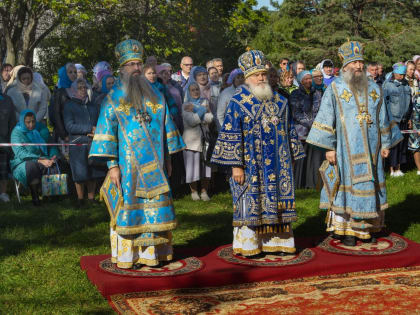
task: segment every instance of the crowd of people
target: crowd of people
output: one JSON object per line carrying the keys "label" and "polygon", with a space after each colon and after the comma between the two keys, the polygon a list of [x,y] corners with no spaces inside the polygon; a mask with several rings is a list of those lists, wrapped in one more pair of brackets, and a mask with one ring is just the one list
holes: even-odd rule
{"label": "crowd of people", "polygon": [[69,62],[58,70],[58,81],[52,93],[44,83],[41,75],[26,66],[4,64],[1,69],[0,126],[0,199],[8,203],[7,184],[9,176],[30,189],[34,205],[40,206],[40,183],[43,175],[67,172],[79,208],[95,203],[96,188],[100,186],[111,216],[110,236],[113,262],[121,268],[135,268],[142,265],[154,266],[172,259],[172,231],[177,225],[172,199],[174,189],[187,186],[193,200],[209,201],[212,187],[218,187],[228,179],[233,199],[233,252],[245,256],[257,255],[262,252],[295,253],[292,224],[296,219],[295,188],[320,188],[323,182],[319,208],[328,210],[327,231],[348,246],[355,246],[357,238],[374,242],[384,226],[384,211],[387,207],[383,158],[387,160],[391,176],[404,176],[400,166],[407,163],[407,151],[412,151],[420,176],[420,56],[414,56],[413,60],[395,63],[386,75],[382,65],[372,62],[365,67],[361,44],[352,40],[345,43],[337,51],[343,65],[338,69],[330,59],[322,60],[310,71],[302,60],[292,62],[284,57],[277,68],[258,50],[247,51],[238,58],[238,67],[226,73],[222,58],[210,59],[205,66],[196,65],[189,55],[180,60],[180,70],[175,73],[171,64],[159,61],[153,56],[145,58],[141,43],[128,38],[117,45],[114,52],[120,66],[113,70],[107,61],[98,62],[92,70],[93,78],[88,78],[88,70],[82,65]]}
{"label": "crowd of people", "polygon": [[[60,143],[84,144],[84,146],[73,147],[17,146],[0,148],[0,200],[6,202],[10,200],[7,191],[7,181],[12,173],[14,179],[30,188],[34,204],[40,205],[39,185],[42,175],[57,162],[63,171],[69,171],[78,199],[78,206],[83,206],[86,188],[88,201],[93,203],[97,184],[106,174],[106,165],[102,163],[91,163],[88,159],[88,152],[94,136],[101,105],[117,79],[118,72],[113,70],[108,62],[102,61],[95,65],[91,82],[87,77],[88,70],[82,65],[69,62],[58,70],[58,81],[53,91],[46,86],[41,75],[28,66],[4,64],[1,69],[0,122],[0,143]],[[226,72],[221,58],[210,59],[204,66],[195,66],[192,57],[186,56],[180,60],[180,70],[174,72],[171,64],[164,62],[159,65],[156,57],[150,56],[138,68],[147,80],[155,93],[163,95],[171,116],[181,134],[186,146],[185,150],[176,154],[171,161],[177,165],[170,183],[175,187],[188,184],[192,199],[208,201],[210,197],[209,189],[215,185],[214,174],[223,174],[218,179],[229,176],[229,169],[209,163],[210,152],[223,124],[229,102],[244,82],[244,72],[239,68]],[[268,81],[272,89],[286,98],[299,140],[303,145],[306,157],[296,162],[293,168],[295,188],[319,188],[321,184],[318,170],[325,157],[325,150],[305,143],[319,109],[325,89],[340,75],[340,69],[335,67],[331,59],[322,60],[314,69],[308,70],[304,61],[300,60],[293,62],[283,57],[276,68],[271,62],[266,62]],[[420,130],[420,102],[419,91],[420,69],[420,56],[414,56],[412,60],[394,64],[391,72],[385,74],[383,65],[373,62],[367,64],[365,70],[369,78],[382,87],[382,97],[388,113],[401,130]],[[412,133],[391,150],[388,160],[391,176],[404,176],[400,166],[407,163],[407,152],[411,151],[420,176],[420,139],[418,133]],[[49,131],[46,127],[47,123],[52,126]]]}

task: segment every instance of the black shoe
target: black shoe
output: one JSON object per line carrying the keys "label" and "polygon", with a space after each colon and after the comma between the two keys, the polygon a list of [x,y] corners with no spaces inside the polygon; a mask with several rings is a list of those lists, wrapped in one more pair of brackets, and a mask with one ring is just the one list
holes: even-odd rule
{"label": "black shoe", "polygon": [[32,200],[33,205],[39,207],[37,206],[41,206],[41,201],[40,201],[38,192],[36,188],[31,186],[30,188]]}
{"label": "black shoe", "polygon": [[356,240],[355,236],[347,236],[349,235],[345,236],[343,240],[341,241],[342,243],[343,244],[347,246],[356,246]]}
{"label": "black shoe", "polygon": [[88,199],[87,204],[89,206],[94,206],[92,207],[97,206],[101,203],[100,202],[94,199]]}
{"label": "black shoe", "polygon": [[343,236],[335,233],[333,233],[335,232],[331,233],[331,237],[336,240],[340,240],[340,242],[343,238]]}
{"label": "black shoe", "polygon": [[41,202],[39,198],[38,197],[36,198],[32,198],[32,202],[34,206],[38,207],[41,206]]}
{"label": "black shoe", "polygon": [[76,206],[77,209],[81,209],[84,208],[85,204],[85,200],[83,199],[77,199]]}
{"label": "black shoe", "polygon": [[130,269],[134,270],[138,270],[142,268],[142,265],[140,264],[133,264],[132,268]]}

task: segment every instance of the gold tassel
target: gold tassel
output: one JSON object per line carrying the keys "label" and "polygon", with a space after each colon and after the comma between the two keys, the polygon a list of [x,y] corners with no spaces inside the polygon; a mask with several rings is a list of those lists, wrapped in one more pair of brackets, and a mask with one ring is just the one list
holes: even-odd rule
{"label": "gold tassel", "polygon": [[273,233],[273,227],[272,226],[268,227],[270,228],[270,233]]}
{"label": "gold tassel", "polygon": [[289,233],[290,232],[289,225],[287,225],[286,228],[286,232]]}

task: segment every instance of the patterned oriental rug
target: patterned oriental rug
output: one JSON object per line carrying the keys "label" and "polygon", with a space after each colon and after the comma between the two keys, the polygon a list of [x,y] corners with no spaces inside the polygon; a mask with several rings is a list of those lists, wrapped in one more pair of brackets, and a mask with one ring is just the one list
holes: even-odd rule
{"label": "patterned oriental rug", "polygon": [[376,270],[336,275],[321,276],[280,281],[269,281],[217,287],[178,289],[130,293],[113,295],[109,299],[110,305],[120,314],[142,314],[157,315],[166,314],[170,315],[181,314],[247,315],[252,314],[292,315],[299,314],[396,314],[420,314],[420,267],[407,267],[384,270]]}
{"label": "patterned oriental rug", "polygon": [[[110,255],[86,256],[81,257],[81,268],[85,270],[88,278],[117,311],[124,314],[210,314],[267,314],[269,304],[272,308],[268,314],[275,314],[273,309],[283,309],[288,307],[295,314],[308,312],[323,314],[322,307],[329,309],[338,306],[336,313],[343,313],[343,299],[353,301],[349,307],[361,307],[363,298],[368,302],[374,300],[389,301],[398,296],[394,291],[407,292],[407,296],[399,301],[412,311],[414,303],[420,305],[415,298],[411,298],[411,294],[420,296],[417,290],[420,286],[420,269],[412,266],[420,266],[420,245],[396,234],[378,239],[376,244],[359,242],[356,247],[346,247],[332,238],[306,239],[297,239],[298,254],[290,256],[267,255],[248,260],[233,254],[231,246],[227,245],[216,248],[202,248],[196,249],[174,248],[175,258],[173,262],[160,268],[144,268],[137,270],[123,270],[110,263]],[[369,288],[368,295],[359,295],[361,286]],[[145,303],[146,296],[151,302]],[[330,304],[325,298],[335,302]],[[412,278],[414,282],[406,282]],[[166,309],[173,306],[173,310]]]}

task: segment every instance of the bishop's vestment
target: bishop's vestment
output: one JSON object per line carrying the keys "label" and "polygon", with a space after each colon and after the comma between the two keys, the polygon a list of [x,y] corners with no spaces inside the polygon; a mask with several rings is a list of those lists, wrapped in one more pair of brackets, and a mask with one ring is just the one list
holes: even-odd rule
{"label": "bishop's vestment", "polygon": [[165,156],[178,152],[184,148],[184,144],[180,135],[169,114],[163,95],[158,94],[158,103],[152,103],[149,99],[144,99],[144,107],[151,120],[142,124],[134,106],[126,101],[122,83],[118,81],[103,102],[89,157],[93,159],[106,160],[109,168],[118,165],[121,171],[121,182],[123,201],[111,222],[111,237],[112,261],[122,268],[129,268],[138,263],[154,266],[161,260],[172,260],[171,231],[177,226],[171,194],[164,162]]}
{"label": "bishop's vestment", "polygon": [[299,141],[289,110],[287,99],[275,92],[273,98],[269,100],[260,101],[248,90],[247,86],[242,85],[232,98],[228,106],[224,122],[216,143],[211,162],[222,165],[236,167],[243,167],[245,175],[245,184],[239,185],[231,177],[230,182],[233,200],[233,217],[234,235],[233,248],[234,252],[246,256],[258,254],[262,251],[269,252],[295,252],[294,240],[291,225],[297,218],[295,207],[295,194],[292,165],[293,161],[304,157],[303,147]]}
{"label": "bishop's vestment", "polygon": [[353,90],[339,77],[327,88],[323,97],[320,108],[307,138],[307,143],[329,150],[335,150],[337,157],[337,167],[339,178],[336,189],[332,192],[324,186],[321,192],[320,209],[329,209],[327,220],[327,231],[333,232],[338,235],[355,236],[362,239],[369,239],[372,232],[379,232],[384,225],[384,210],[388,207],[387,203],[383,160],[380,154],[381,150],[390,148],[403,139],[397,126],[390,123],[380,88],[377,84],[370,80],[364,91],[360,94]]}

